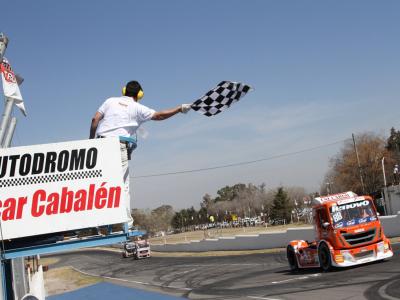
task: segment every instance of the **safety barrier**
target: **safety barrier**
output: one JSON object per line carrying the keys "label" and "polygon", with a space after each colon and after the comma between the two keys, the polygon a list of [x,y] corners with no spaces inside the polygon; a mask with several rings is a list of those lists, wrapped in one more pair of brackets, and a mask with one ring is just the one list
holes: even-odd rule
{"label": "safety barrier", "polygon": [[[286,247],[289,241],[299,239],[313,241],[315,237],[314,227],[304,227],[302,228],[290,228],[284,231],[259,234],[255,235],[239,235],[232,237],[224,237],[213,239],[207,239],[175,244],[155,245],[151,246],[153,251],[168,252],[193,252],[216,251],[249,250],[256,250]],[[392,215],[379,217],[387,237],[395,237],[400,236],[400,215]]]}
{"label": "safety barrier", "polygon": [[400,236],[400,216],[398,213],[397,215],[383,216],[379,217],[386,236],[391,238],[392,237],[396,237]]}

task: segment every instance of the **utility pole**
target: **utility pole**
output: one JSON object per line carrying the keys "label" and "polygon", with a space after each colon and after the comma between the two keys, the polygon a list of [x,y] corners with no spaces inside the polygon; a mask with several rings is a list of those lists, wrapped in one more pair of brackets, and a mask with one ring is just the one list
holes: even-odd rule
{"label": "utility pole", "polygon": [[326,182],[327,194],[330,195],[331,194],[330,183],[331,182]]}
{"label": "utility pole", "polygon": [[7,35],[6,37],[4,33],[0,33],[0,62],[2,61],[4,54],[6,50],[8,44],[8,40]]}
{"label": "utility pole", "polygon": [[385,172],[385,164],[384,166],[385,157],[383,157],[381,161],[382,167],[383,177],[384,183],[384,187],[388,186],[387,185],[386,177]]}
{"label": "utility pole", "polygon": [[358,166],[360,178],[363,194],[365,194],[365,189],[363,177],[362,172],[362,170],[359,158],[358,150],[357,148],[354,134],[352,134],[353,143],[357,159]]}

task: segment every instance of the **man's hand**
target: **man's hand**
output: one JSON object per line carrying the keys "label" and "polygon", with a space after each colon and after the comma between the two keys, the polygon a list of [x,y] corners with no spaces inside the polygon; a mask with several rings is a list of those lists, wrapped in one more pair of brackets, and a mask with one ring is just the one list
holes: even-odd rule
{"label": "man's hand", "polygon": [[191,108],[191,104],[182,104],[181,107],[181,112],[186,114]]}

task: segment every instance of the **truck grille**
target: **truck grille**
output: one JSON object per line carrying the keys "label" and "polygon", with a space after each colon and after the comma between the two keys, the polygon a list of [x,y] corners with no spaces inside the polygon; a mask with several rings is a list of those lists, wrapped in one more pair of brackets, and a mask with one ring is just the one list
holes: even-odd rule
{"label": "truck grille", "polygon": [[351,234],[353,233],[342,233],[342,236],[345,238],[346,242],[350,244],[351,245],[357,245],[366,243],[371,242],[374,238],[376,234],[376,229],[370,229],[372,230],[364,231],[366,232]]}
{"label": "truck grille", "polygon": [[374,251],[373,250],[369,250],[364,252],[360,252],[356,254],[354,254],[354,257],[358,259],[359,259],[367,257],[372,256],[374,255]]}

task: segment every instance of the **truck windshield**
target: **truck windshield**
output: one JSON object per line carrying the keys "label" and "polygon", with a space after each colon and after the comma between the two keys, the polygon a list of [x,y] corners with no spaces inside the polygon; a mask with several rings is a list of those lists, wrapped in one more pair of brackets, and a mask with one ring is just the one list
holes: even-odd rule
{"label": "truck windshield", "polygon": [[374,221],[377,219],[375,211],[370,201],[368,200],[363,200],[339,205],[334,205],[330,207],[330,212],[333,222],[333,226],[336,228],[340,228],[369,222]]}

